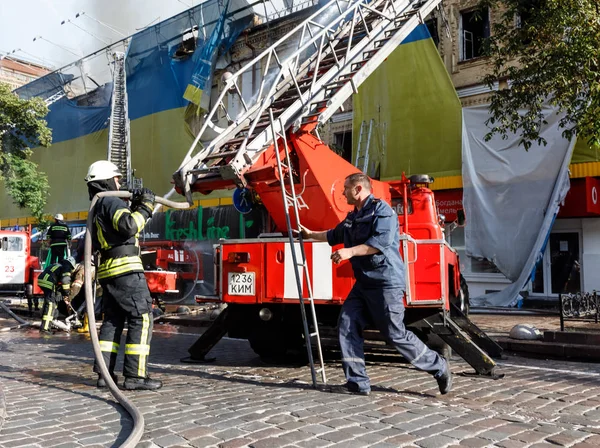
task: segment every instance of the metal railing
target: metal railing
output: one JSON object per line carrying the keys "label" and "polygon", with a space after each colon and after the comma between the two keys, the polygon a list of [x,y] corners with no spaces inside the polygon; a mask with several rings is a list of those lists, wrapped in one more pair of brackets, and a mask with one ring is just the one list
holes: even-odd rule
{"label": "metal railing", "polygon": [[590,321],[593,319],[596,324],[599,323],[600,312],[597,292],[594,291],[590,293],[579,292],[575,293],[559,294],[559,305],[560,323],[561,331],[564,331],[564,325],[566,319],[573,321]]}

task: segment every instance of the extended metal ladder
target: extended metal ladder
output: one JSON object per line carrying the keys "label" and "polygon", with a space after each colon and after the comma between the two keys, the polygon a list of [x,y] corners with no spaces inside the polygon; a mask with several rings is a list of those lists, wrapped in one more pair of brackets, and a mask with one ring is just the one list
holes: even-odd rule
{"label": "extended metal ladder", "polygon": [[[302,126],[310,132],[319,124],[325,123],[393,51],[424,19],[434,8],[439,7],[442,0],[330,0],[296,27],[234,74],[225,75],[223,89],[210,112],[205,116],[203,125],[174,177],[175,182],[188,197],[193,183],[223,179],[241,186],[245,185],[244,173],[255,163],[261,153],[272,145],[274,134],[282,133],[293,125]],[[262,73],[262,79],[254,97],[243,96],[240,88],[242,76],[249,76],[253,73]],[[216,137],[197,150],[201,138],[209,127]],[[234,98],[238,99],[243,111],[238,117],[228,105]],[[269,109],[274,113],[274,127],[270,126]]]}
{"label": "extended metal ladder", "polygon": [[369,151],[371,139],[373,125],[374,119],[371,119],[368,126],[368,132],[366,138],[366,144],[363,151],[363,142],[364,128],[368,125],[364,120],[361,124],[358,143],[357,148],[357,152],[356,156],[355,165],[358,169],[367,174],[369,158]]}
{"label": "extended metal ladder", "polygon": [[123,175],[126,186],[132,187],[131,155],[130,144],[130,127],[128,115],[128,102],[126,86],[125,54],[120,52],[115,52],[113,56],[114,60],[113,83],[113,87],[109,128],[108,154],[107,159],[115,164]]}
{"label": "extended metal ladder", "polygon": [[[292,168],[285,131],[280,133],[276,130],[275,121],[272,109],[268,109],[270,124],[273,130],[276,160],[283,203],[296,281],[308,359],[311,371],[313,387],[317,388],[317,373],[321,373],[321,380],[323,384],[327,383],[326,375],[313,295],[303,238],[300,229],[300,223],[298,201],[296,196],[292,172]],[[310,334],[303,295],[303,277],[306,279],[308,298],[314,331]],[[317,351],[320,367],[316,370],[312,350],[311,336],[315,338],[317,345]],[[300,263],[298,260],[293,233],[295,229],[298,233],[298,237],[301,256]],[[282,140],[285,157],[285,163],[281,159],[278,143],[278,138]],[[289,210],[290,206],[293,208],[295,221],[297,228],[292,228]],[[288,175],[290,193],[286,192],[284,174]],[[298,268],[302,268],[302,276]],[[279,129],[283,129],[280,124]]]}

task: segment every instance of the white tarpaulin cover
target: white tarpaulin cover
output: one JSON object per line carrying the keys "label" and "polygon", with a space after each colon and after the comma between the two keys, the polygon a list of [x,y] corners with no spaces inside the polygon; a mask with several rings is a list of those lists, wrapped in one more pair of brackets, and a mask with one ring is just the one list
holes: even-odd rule
{"label": "white tarpaulin cover", "polygon": [[510,135],[504,140],[497,136],[486,143],[484,136],[490,131],[485,123],[489,116],[488,106],[463,108],[463,201],[467,218],[465,233],[466,252],[470,257],[490,259],[506,277],[514,282],[502,291],[471,299],[474,305],[513,306],[543,251],[547,237],[561,202],[569,189],[568,167],[575,141],[570,142],[562,137],[558,124],[561,118],[554,109],[546,108],[544,112],[547,123],[540,134],[548,141],[546,147],[534,144],[526,151],[519,143],[519,136]]}

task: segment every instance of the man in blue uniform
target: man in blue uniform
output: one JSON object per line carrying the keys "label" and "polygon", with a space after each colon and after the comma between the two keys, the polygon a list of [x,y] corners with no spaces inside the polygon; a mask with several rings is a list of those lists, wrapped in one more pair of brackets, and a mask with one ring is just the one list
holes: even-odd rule
{"label": "man in blue uniform", "polygon": [[347,176],[344,185],[344,194],[349,205],[354,205],[355,209],[347,215],[346,219],[333,229],[320,232],[302,228],[303,237],[327,242],[332,246],[343,244],[344,248],[334,251],[331,257],[334,263],[338,264],[345,260],[350,260],[356,280],[355,284],[343,305],[339,321],[339,335],[342,357],[342,365],[348,383],[332,388],[334,392],[369,395],[371,387],[365,366],[363,331],[370,319],[396,350],[416,368],[432,374],[436,378],[441,394],[447,394],[452,388],[452,375],[447,361],[429,348],[411,332],[406,329],[403,322],[404,315],[405,267],[399,252],[399,230],[398,217],[389,205],[371,195],[371,180],[361,172]]}

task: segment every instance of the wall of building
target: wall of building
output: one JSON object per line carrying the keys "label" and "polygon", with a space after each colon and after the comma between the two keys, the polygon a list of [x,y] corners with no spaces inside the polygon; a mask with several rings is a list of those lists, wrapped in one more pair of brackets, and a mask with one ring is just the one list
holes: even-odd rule
{"label": "wall of building", "polygon": [[7,83],[11,88],[13,90],[34,80],[50,72],[48,68],[35,64],[15,58],[3,57],[0,61],[0,83]]}
{"label": "wall of building", "polygon": [[582,268],[583,286],[582,290],[586,292],[590,292],[594,290],[600,291],[600,277],[599,273],[600,265],[600,218],[588,218],[582,220],[583,241]]}

